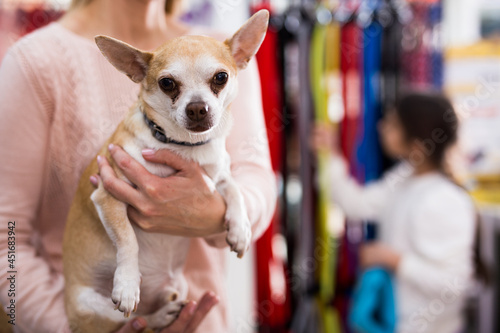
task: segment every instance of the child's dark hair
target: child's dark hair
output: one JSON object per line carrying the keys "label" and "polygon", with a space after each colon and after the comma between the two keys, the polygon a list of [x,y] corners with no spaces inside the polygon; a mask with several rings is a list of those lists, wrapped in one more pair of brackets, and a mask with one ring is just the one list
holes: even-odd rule
{"label": "child's dark hair", "polygon": [[[403,95],[396,104],[395,111],[404,130],[408,142],[416,140],[426,143],[426,152],[430,161],[453,182],[457,183],[447,171],[446,164],[446,154],[448,150],[457,140],[458,118],[451,103],[448,98],[441,94],[435,93],[408,93]],[[487,285],[491,280],[489,270],[482,259],[480,245],[480,232],[481,226],[479,215],[477,213],[473,252],[473,262],[476,280],[477,279]]]}
{"label": "child's dark hair", "polygon": [[395,110],[400,121],[403,127],[408,141],[418,140],[425,143],[426,153],[430,161],[438,168],[444,170],[445,155],[449,147],[456,143],[457,135],[458,120],[451,103],[446,97],[440,94],[432,93],[409,93],[400,98],[396,106]]}

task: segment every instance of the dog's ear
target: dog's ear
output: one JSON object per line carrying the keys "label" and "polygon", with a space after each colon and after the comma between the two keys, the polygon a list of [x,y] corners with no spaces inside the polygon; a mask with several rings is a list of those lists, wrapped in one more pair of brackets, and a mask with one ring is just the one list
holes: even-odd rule
{"label": "dog's ear", "polygon": [[145,78],[149,63],[153,56],[153,54],[148,52],[144,52],[137,49],[128,44],[113,38],[106,36],[96,36],[95,41],[100,50],[109,62],[120,71],[124,73],[132,79],[132,81],[139,83]]}
{"label": "dog's ear", "polygon": [[269,19],[269,12],[266,10],[260,10],[251,17],[230,39],[225,42],[230,48],[233,57],[239,70],[240,69],[244,69],[250,60],[257,52],[264,39],[267,31]]}

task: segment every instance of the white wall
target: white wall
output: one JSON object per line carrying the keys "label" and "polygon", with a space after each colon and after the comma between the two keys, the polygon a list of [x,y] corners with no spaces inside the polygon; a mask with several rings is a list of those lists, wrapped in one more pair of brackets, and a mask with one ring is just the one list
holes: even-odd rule
{"label": "white wall", "polygon": [[480,16],[482,10],[500,9],[500,0],[444,0],[444,8],[443,27],[444,39],[446,46],[459,46],[470,45],[480,40]]}
{"label": "white wall", "polygon": [[245,0],[219,0],[217,1],[213,1],[214,10],[214,14],[212,20],[212,27],[218,30],[226,31],[230,33],[236,32],[241,25],[248,19],[249,15],[249,1]]}

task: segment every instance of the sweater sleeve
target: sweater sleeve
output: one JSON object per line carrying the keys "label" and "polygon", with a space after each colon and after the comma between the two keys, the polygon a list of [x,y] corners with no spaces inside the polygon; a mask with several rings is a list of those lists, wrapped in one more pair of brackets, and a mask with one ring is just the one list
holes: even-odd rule
{"label": "sweater sleeve", "polygon": [[[0,301],[5,308],[15,300],[15,328],[24,332],[67,332],[67,322],[65,314],[63,296],[64,281],[62,275],[53,271],[48,264],[37,252],[32,242],[35,231],[33,226],[36,222],[43,187],[50,121],[47,101],[37,83],[36,71],[28,68],[26,60],[21,53],[11,49],[6,55],[0,68],[0,143],[0,176],[0,218],[2,226],[0,240],[0,257],[3,263],[0,272]],[[15,221],[15,258],[14,267],[7,267],[8,242],[8,221]],[[10,270],[15,270],[15,295],[8,296],[8,292],[13,286],[8,279]]]}
{"label": "sweater sleeve", "polygon": [[[234,125],[227,139],[226,147],[231,158],[231,173],[234,180],[238,184],[242,194],[252,228],[252,241],[256,240],[268,229],[277,199],[276,181],[271,165],[267,134],[264,118],[260,86],[260,80],[256,60],[251,60],[247,68],[238,74],[239,93],[231,107],[234,120]],[[215,247],[222,248],[227,246],[225,232],[204,238],[208,244]]]}
{"label": "sweater sleeve", "polygon": [[243,195],[250,221],[252,225],[253,239],[258,239],[269,225],[276,203],[276,181],[271,165],[267,134],[264,118],[260,86],[260,80],[256,62],[252,60],[246,69],[238,74],[239,92],[231,107],[234,118],[234,126],[227,140],[227,148],[231,158],[231,170],[233,178],[239,186]]}
{"label": "sweater sleeve", "polygon": [[329,172],[322,175],[327,179],[319,179],[319,182],[330,184],[329,189],[329,195],[334,202],[339,205],[348,218],[356,220],[373,220],[378,222],[379,217],[387,202],[389,196],[394,191],[404,178],[410,175],[412,171],[410,166],[405,163],[400,163],[387,172],[380,180],[370,183],[365,186],[358,184],[356,180],[349,175],[346,162],[340,156],[332,156],[330,159]]}
{"label": "sweater sleeve", "polygon": [[410,244],[412,251],[408,253],[403,253],[396,272],[398,279],[403,280],[412,285],[422,293],[432,296],[438,295],[450,285],[462,287],[468,283],[472,273],[472,252],[475,227],[475,213],[473,204],[465,193],[442,193],[437,188],[437,193],[426,198],[415,210],[408,232],[412,235]]}

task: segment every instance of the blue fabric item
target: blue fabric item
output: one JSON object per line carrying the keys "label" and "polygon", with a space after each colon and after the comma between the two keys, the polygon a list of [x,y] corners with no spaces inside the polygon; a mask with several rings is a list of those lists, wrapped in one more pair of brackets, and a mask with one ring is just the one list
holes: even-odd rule
{"label": "blue fabric item", "polygon": [[386,269],[379,267],[373,267],[364,271],[360,277],[354,292],[348,320],[350,328],[357,333],[391,333],[395,331],[396,323],[396,307],[392,276]]}
{"label": "blue fabric item", "polygon": [[[360,181],[366,183],[378,179],[382,173],[383,165],[382,149],[380,143],[377,127],[378,122],[382,116],[382,110],[380,84],[381,80],[382,50],[382,44],[383,28],[378,22],[374,21],[362,31],[365,39],[363,51],[363,111],[362,124],[363,130],[358,147],[357,154],[358,170],[360,170]],[[376,238],[377,230],[376,226],[372,223],[365,223],[365,240],[372,240]]]}
{"label": "blue fabric item", "polygon": [[377,124],[382,115],[382,111],[380,85],[381,52],[383,29],[378,22],[374,22],[363,30],[365,41],[363,51],[363,119],[363,129],[358,148],[357,155],[357,161],[360,165],[359,169],[363,171],[362,177],[361,181],[368,182],[378,179],[382,171],[382,154],[377,127]]}
{"label": "blue fabric item", "polygon": [[431,68],[431,77],[432,81],[431,83],[435,89],[442,89],[443,85],[443,74],[444,62],[442,50],[443,47],[441,37],[442,5],[440,2],[438,2],[429,6],[429,24],[432,28],[433,39],[434,41],[431,46],[430,60]]}

